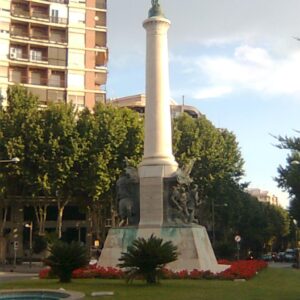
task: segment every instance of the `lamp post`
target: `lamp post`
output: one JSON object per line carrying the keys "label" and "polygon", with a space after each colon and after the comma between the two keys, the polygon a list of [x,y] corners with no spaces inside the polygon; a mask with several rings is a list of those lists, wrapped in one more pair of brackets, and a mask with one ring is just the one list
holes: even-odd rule
{"label": "lamp post", "polygon": [[32,257],[33,235],[33,223],[31,220],[31,222],[24,225],[26,226],[24,227],[29,228],[30,232],[29,245],[30,250],[29,255],[29,266],[31,269],[32,265]]}
{"label": "lamp post", "polygon": [[15,157],[11,159],[1,160],[0,159],[0,163],[17,163],[21,160],[17,157]]}
{"label": "lamp post", "polygon": [[297,227],[298,223],[296,219],[293,219],[293,222],[295,226],[295,248],[298,248],[298,225]]}
{"label": "lamp post", "polygon": [[78,231],[78,243],[81,243],[81,224],[82,223],[78,222],[76,223],[76,227]]}
{"label": "lamp post", "polygon": [[228,205],[227,203],[221,204],[216,204],[214,203],[214,199],[212,199],[212,243],[214,248],[215,244],[215,207],[227,207]]}

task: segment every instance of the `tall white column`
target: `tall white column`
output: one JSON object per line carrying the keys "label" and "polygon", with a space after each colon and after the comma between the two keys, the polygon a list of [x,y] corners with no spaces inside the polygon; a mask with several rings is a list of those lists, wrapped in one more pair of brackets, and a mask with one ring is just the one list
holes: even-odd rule
{"label": "tall white column", "polygon": [[143,25],[147,33],[146,58],[146,95],[145,126],[144,156],[140,167],[145,166],[164,166],[163,177],[169,177],[176,171],[177,167],[172,151],[171,117],[170,108],[169,70],[168,47],[167,32],[170,26],[170,21],[162,16],[157,16],[146,19]]}
{"label": "tall white column", "polygon": [[143,25],[147,33],[146,58],[146,93],[145,126],[144,153],[143,159],[139,167],[140,187],[140,227],[158,227],[163,225],[164,221],[164,209],[163,205],[164,189],[164,178],[175,176],[178,166],[173,155],[172,148],[171,118],[170,103],[169,72],[168,49],[168,44],[167,33],[170,26],[170,21],[161,14],[159,15],[151,16],[144,21]]}

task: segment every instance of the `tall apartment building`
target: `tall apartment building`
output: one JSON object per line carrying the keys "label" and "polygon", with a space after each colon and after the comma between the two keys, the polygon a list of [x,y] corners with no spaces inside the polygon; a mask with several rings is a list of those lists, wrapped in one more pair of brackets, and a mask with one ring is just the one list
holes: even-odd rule
{"label": "tall apartment building", "polygon": [[72,102],[76,105],[92,108],[97,101],[105,102],[106,96],[105,86],[107,77],[107,61],[108,57],[106,20],[107,12],[106,0],[0,0],[0,95],[1,105],[5,105],[6,91],[8,86],[14,84],[20,84],[26,87],[34,94],[39,96],[41,103],[46,105],[51,102]]}

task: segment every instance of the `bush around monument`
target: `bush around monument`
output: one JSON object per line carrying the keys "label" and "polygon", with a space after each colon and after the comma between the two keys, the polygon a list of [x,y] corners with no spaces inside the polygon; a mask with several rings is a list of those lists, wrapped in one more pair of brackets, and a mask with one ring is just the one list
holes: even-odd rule
{"label": "bush around monument", "polygon": [[[166,268],[162,268],[162,279],[214,279],[225,280],[246,279],[248,280],[257,275],[259,271],[267,267],[267,262],[260,260],[243,260],[235,261],[221,260],[217,263],[222,264],[230,265],[230,268],[220,273],[216,274],[209,271],[194,270],[190,271],[184,270],[176,272],[170,270]],[[121,279],[125,278],[125,273],[121,270],[117,268],[109,267],[107,268],[99,266],[95,264],[87,267],[81,268],[74,270],[72,274],[72,278],[81,279],[97,278],[102,279]],[[53,273],[52,275],[51,269],[47,268],[40,271],[39,277],[42,279],[48,279],[53,278]]]}
{"label": "bush around monument", "polygon": [[127,247],[127,252],[123,252],[119,260],[120,262],[118,266],[123,269],[127,279],[127,282],[132,280],[136,278],[142,277],[149,284],[153,284],[158,282],[162,274],[162,271],[166,264],[177,260],[178,255],[177,248],[171,241],[163,242],[163,239],[156,237],[152,234],[148,239],[143,238],[139,238],[133,241],[131,245]]}
{"label": "bush around monument", "polygon": [[51,245],[49,249],[50,255],[44,260],[45,264],[51,267],[51,273],[59,278],[59,282],[64,282],[66,283],[71,281],[72,276],[72,272],[76,269],[81,268],[87,265],[88,263],[86,248],[77,242],[73,242],[69,244],[61,241],[57,241]]}

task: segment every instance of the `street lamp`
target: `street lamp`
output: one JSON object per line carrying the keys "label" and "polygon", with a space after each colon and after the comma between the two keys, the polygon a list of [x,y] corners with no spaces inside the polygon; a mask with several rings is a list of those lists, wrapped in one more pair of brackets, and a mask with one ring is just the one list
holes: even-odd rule
{"label": "street lamp", "polygon": [[33,240],[33,223],[31,220],[31,222],[24,225],[26,226],[24,227],[29,228],[30,232],[29,246],[30,250],[29,255],[29,266],[31,269],[32,265],[32,256]]}
{"label": "street lamp", "polygon": [[298,223],[296,219],[293,219],[293,222],[295,226],[295,248],[298,248],[298,225],[297,227]]}
{"label": "street lamp", "polygon": [[11,159],[1,160],[0,159],[0,163],[17,163],[21,160],[17,157],[15,157]]}
{"label": "street lamp", "polygon": [[216,204],[214,203],[214,199],[212,199],[212,243],[214,248],[215,244],[215,207],[227,207],[228,205],[227,203],[221,204]]}

